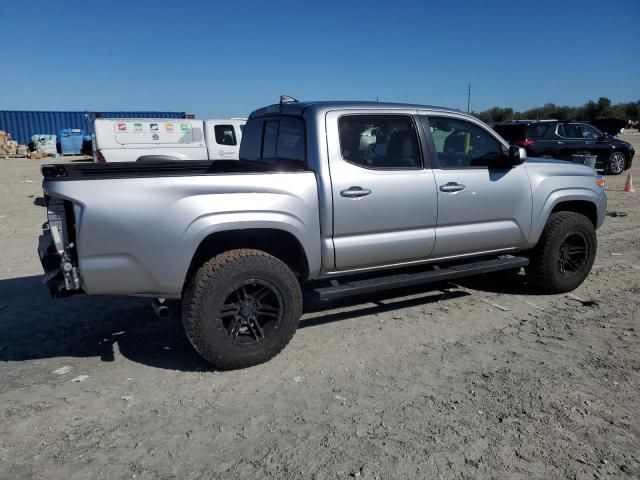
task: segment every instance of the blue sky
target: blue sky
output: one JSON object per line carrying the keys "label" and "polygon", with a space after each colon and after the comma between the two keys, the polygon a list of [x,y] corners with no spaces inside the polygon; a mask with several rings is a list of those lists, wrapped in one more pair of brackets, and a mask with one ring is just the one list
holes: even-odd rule
{"label": "blue sky", "polygon": [[604,95],[616,102],[640,99],[640,0],[523,1],[345,1],[165,1],[12,1],[0,1],[0,109],[55,110],[172,110],[194,112],[198,117],[239,116],[277,100],[282,93],[301,99],[344,99],[412,102],[466,109],[466,84],[471,83],[471,109],[478,111],[497,105],[523,109],[548,102],[577,105]]}

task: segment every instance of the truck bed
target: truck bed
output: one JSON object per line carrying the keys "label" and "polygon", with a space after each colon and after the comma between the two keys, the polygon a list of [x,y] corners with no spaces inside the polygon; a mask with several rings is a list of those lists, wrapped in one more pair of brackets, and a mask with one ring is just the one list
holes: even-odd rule
{"label": "truck bed", "polygon": [[298,163],[266,163],[253,161],[231,160],[221,160],[215,161],[203,160],[195,161],[169,161],[147,162],[128,162],[101,164],[88,163],[48,164],[43,165],[41,169],[44,179],[68,180],[132,178],[207,175],[266,173],[305,171]]}
{"label": "truck bed", "polygon": [[67,239],[73,244],[71,257],[76,257],[82,290],[90,294],[132,294],[171,298],[180,296],[190,263],[199,245],[210,235],[239,228],[259,230],[276,229],[286,231],[296,238],[309,254],[309,266],[314,272],[320,269],[320,229],[317,185],[314,172],[293,165],[235,161],[186,161],[147,163],[63,164],[43,166],[43,189],[49,210],[49,222],[58,221],[63,241]]}

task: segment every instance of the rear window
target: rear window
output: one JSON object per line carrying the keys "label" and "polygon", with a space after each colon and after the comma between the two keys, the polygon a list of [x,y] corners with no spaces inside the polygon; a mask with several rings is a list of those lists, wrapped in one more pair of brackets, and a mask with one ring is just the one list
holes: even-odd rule
{"label": "rear window", "polygon": [[293,117],[274,117],[263,119],[251,119],[246,123],[241,141],[239,158],[243,160],[285,164],[303,168],[306,162],[305,129],[304,123],[301,119]]}
{"label": "rear window", "polygon": [[551,125],[548,123],[543,123],[545,124],[540,124],[528,125],[526,131],[526,138],[540,138],[544,137],[547,133]]}
{"label": "rear window", "polygon": [[263,124],[262,120],[249,120],[246,124],[244,129],[240,147],[239,156],[240,160],[255,161],[259,161],[261,153],[262,129]]}

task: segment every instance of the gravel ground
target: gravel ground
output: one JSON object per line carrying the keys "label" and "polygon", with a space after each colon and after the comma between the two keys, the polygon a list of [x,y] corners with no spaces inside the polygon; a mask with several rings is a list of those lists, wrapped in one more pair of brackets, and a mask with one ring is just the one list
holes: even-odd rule
{"label": "gravel ground", "polygon": [[[44,215],[37,160],[0,160],[0,479],[77,479],[346,478],[638,478],[640,474],[640,337],[640,209],[637,195],[621,192],[626,176],[607,178],[610,215],[599,233],[599,250],[593,272],[575,294],[598,304],[589,306],[563,295],[530,295],[519,279],[483,278],[356,299],[323,307],[308,305],[299,331],[284,352],[267,364],[240,371],[214,372],[201,361],[170,322],[155,319],[146,300],[116,297],[77,297],[52,301],[41,284],[35,246]],[[640,150],[640,132],[623,135]],[[640,172],[638,157],[633,171]]]}

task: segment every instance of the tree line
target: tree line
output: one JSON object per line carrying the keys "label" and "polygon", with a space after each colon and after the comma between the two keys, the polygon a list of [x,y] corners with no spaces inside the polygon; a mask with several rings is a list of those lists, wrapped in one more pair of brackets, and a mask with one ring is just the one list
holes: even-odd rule
{"label": "tree line", "polygon": [[640,100],[635,102],[625,102],[614,104],[606,97],[601,97],[596,101],[590,101],[581,106],[575,107],[550,103],[521,112],[515,111],[511,108],[496,107],[480,112],[472,112],[472,114],[486,123],[491,124],[505,121],[523,119],[546,119],[591,121],[596,119],[613,118],[620,118],[628,120],[634,120],[640,118]]}

